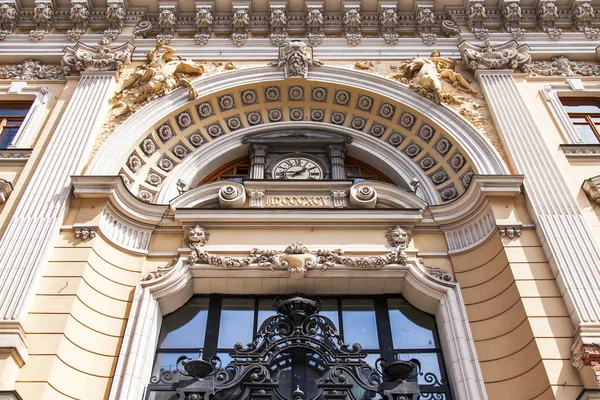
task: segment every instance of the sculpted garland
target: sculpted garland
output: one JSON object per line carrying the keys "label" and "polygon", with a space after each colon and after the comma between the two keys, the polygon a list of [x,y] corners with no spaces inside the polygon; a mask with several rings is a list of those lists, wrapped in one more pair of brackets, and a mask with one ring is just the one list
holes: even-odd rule
{"label": "sculpted garland", "polygon": [[272,270],[287,270],[291,276],[304,276],[308,270],[317,269],[326,270],[337,265],[360,268],[378,268],[392,264],[407,265],[407,256],[405,252],[411,239],[409,235],[405,230],[398,226],[389,230],[386,236],[388,243],[395,249],[382,256],[371,256],[367,257],[345,256],[343,250],[339,249],[331,250],[310,250],[300,242],[291,243],[285,250],[261,249],[255,248],[251,250],[249,257],[238,257],[220,256],[206,252],[203,248],[208,241],[209,234],[201,226],[197,225],[188,229],[185,239],[192,251],[187,261],[191,265],[202,263],[219,267],[234,268],[241,268],[255,265],[261,268],[268,268]]}

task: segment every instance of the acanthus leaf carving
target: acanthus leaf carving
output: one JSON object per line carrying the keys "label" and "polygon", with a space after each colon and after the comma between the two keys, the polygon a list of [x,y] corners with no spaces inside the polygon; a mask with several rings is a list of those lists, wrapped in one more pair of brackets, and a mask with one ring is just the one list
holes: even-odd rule
{"label": "acanthus leaf carving", "polygon": [[483,0],[469,0],[469,6],[467,10],[467,23],[469,30],[474,33],[477,39],[486,39],[489,34],[489,30],[485,26],[485,21],[487,14],[484,4]]}
{"label": "acanthus leaf carving", "polygon": [[196,11],[196,24],[197,30],[194,38],[197,44],[203,45],[207,44],[212,35],[213,19],[211,6],[197,6]]}
{"label": "acanthus leaf carving", "polygon": [[117,36],[121,33],[124,26],[124,22],[126,15],[125,4],[123,0],[109,0],[107,3],[106,17],[108,25],[107,29],[104,32],[104,36],[111,40],[116,40]]}
{"label": "acanthus leaf carving", "polygon": [[154,27],[151,21],[147,20],[142,20],[138,22],[134,28],[133,33],[133,37],[136,38],[146,38],[152,31]]}
{"label": "acanthus leaf carving", "polygon": [[531,61],[531,57],[528,52],[529,48],[525,45],[519,45],[513,41],[498,46],[494,46],[490,41],[486,39],[481,47],[467,42],[462,42],[459,46],[463,60],[467,68],[471,70],[476,70],[481,67],[489,69],[519,69],[526,72],[529,64]]}
{"label": "acanthus leaf carving", "polygon": [[585,62],[578,62],[570,61],[566,56],[557,56],[552,58],[550,62],[544,61],[538,61],[530,63],[527,67],[527,71],[530,75],[553,76],[600,76],[600,65],[592,64]]}
{"label": "acanthus leaf carving", "polygon": [[72,29],[67,31],[67,37],[72,41],[78,41],[83,33],[84,34],[88,27],[89,21],[89,14],[90,14],[87,1],[72,1],[69,17],[71,21],[72,25]]}
{"label": "acanthus leaf carving", "polygon": [[550,38],[556,40],[560,38],[562,34],[562,30],[558,28],[558,18],[559,20],[558,8],[556,4],[556,0],[540,0],[539,7],[537,11],[538,25],[543,32],[547,32]]}
{"label": "acanthus leaf carving", "polygon": [[282,45],[287,35],[286,28],[287,22],[287,18],[285,14],[285,8],[280,6],[272,6],[269,24],[270,24],[270,29],[269,36],[272,44],[277,45]]}
{"label": "acanthus leaf carving", "polygon": [[362,38],[361,28],[362,20],[360,14],[359,8],[354,6],[346,7],[343,22],[345,37],[350,45],[357,45],[361,42]]}
{"label": "acanthus leaf carving", "polygon": [[278,60],[269,64],[278,68],[283,67],[285,78],[307,78],[309,69],[313,67],[323,65],[323,62],[313,59],[313,51],[312,47],[299,40],[292,40],[280,47]]}
{"label": "acanthus leaf carving", "polygon": [[394,6],[382,6],[380,20],[380,26],[381,34],[387,44],[397,44],[399,40],[398,30],[398,23],[397,8]]}
{"label": "acanthus leaf carving", "polygon": [[102,37],[98,43],[100,47],[92,47],[79,42],[73,47],[66,47],[61,62],[64,74],[69,75],[89,69],[117,71],[130,62],[134,49],[133,45],[129,42],[112,49],[108,47],[109,41],[106,37]]}
{"label": "acanthus leaf carving", "polygon": [[417,26],[417,31],[418,35],[422,38],[424,43],[428,45],[432,45],[436,43],[437,36],[434,31],[436,23],[435,22],[435,16],[433,12],[433,5],[422,5],[417,7],[415,19]]}
{"label": "acanthus leaf carving", "polygon": [[234,44],[238,46],[244,45],[249,37],[249,33],[248,29],[250,24],[250,19],[248,15],[248,7],[238,7],[235,8],[232,25],[233,29],[231,37]]}
{"label": "acanthus leaf carving", "polygon": [[322,7],[309,7],[308,13],[306,18],[307,34],[309,41],[312,45],[317,45],[321,44],[325,36],[323,30],[324,22],[324,18],[322,12]]}
{"label": "acanthus leaf carving", "polygon": [[16,29],[17,24],[18,12],[16,6],[16,2],[5,2],[0,5],[0,40],[3,40]]}
{"label": "acanthus leaf carving", "polygon": [[51,28],[53,15],[53,9],[52,2],[47,0],[36,0],[35,4],[33,17],[36,24],[36,28],[30,31],[30,36],[31,40],[36,41],[40,41],[44,35],[48,33]]}
{"label": "acanthus leaf carving", "polygon": [[423,258],[418,258],[418,262],[424,267],[426,273],[431,276],[442,281],[447,282],[454,282],[454,278],[451,272],[437,267],[431,267],[424,264]]}
{"label": "acanthus leaf carving", "polygon": [[201,226],[197,225],[189,228],[184,238],[192,251],[189,256],[187,262],[191,265],[202,263],[224,268],[241,268],[255,265],[260,268],[268,268],[272,270],[287,270],[291,277],[303,277],[309,270],[316,269],[326,270],[337,265],[360,268],[379,268],[393,264],[407,265],[408,259],[405,251],[411,239],[410,235],[402,228],[398,226],[390,229],[386,235],[388,243],[395,249],[381,256],[369,256],[365,257],[351,256],[345,256],[343,250],[339,249],[331,250],[310,250],[303,244],[299,242],[292,243],[285,250],[261,249],[255,248],[251,250],[248,257],[235,257],[215,255],[205,251],[204,247],[208,241],[208,234]]}
{"label": "acanthus leaf carving", "polygon": [[60,80],[64,79],[64,73],[62,67],[55,65],[42,65],[41,61],[37,60],[27,59],[21,64],[9,65],[0,65],[0,79],[29,80],[41,79],[44,80]]}

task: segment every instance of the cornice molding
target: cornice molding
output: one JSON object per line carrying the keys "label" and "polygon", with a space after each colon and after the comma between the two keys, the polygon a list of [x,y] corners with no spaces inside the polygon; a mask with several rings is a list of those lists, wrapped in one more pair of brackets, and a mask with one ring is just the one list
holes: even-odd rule
{"label": "cornice molding", "polygon": [[[423,43],[422,38],[399,38],[400,45],[388,45],[383,38],[362,37],[360,45],[352,46],[343,38],[325,38],[320,45],[314,47],[314,58],[324,61],[387,60],[409,59],[417,54],[426,55],[432,51],[432,47]],[[197,45],[193,38],[172,38],[169,45],[177,49],[177,54],[182,57],[205,61],[261,61],[266,63],[277,59],[279,50],[268,38],[248,38],[244,46],[237,46],[227,38],[213,38],[204,46]],[[530,47],[529,53],[533,60],[549,60],[557,54],[578,60],[598,61],[597,41],[587,39],[582,32],[565,32],[559,41],[549,39],[547,33],[528,33],[519,43]],[[65,47],[73,44],[63,35],[47,34],[42,42],[32,42],[26,35],[10,35],[0,44],[0,55],[5,64],[21,64],[27,59],[39,60],[44,64],[59,64]],[[146,61],[146,53],[154,49],[156,45],[156,39],[135,39],[132,35],[122,34],[111,45],[118,46],[129,42],[134,44],[135,48],[131,61]],[[461,54],[457,47],[462,41],[477,42],[475,35],[470,33],[463,33],[460,39],[440,37],[436,39],[435,49],[441,52],[441,57],[460,58]],[[505,33],[489,34],[489,38],[495,43],[503,43],[513,40],[512,35]],[[80,42],[89,44],[98,42],[98,35],[83,34],[80,38]]]}

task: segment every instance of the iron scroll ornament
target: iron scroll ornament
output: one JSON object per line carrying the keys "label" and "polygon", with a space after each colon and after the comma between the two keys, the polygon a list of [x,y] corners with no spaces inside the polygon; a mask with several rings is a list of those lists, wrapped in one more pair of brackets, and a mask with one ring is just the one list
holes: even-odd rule
{"label": "iron scroll ornament", "polygon": [[[290,400],[289,394],[282,393],[279,380],[273,373],[273,367],[282,356],[298,350],[314,356],[322,367],[323,372],[316,385],[316,391],[307,395],[306,400],[363,400],[375,398],[378,393],[384,400],[418,400],[420,393],[417,377],[421,370],[419,360],[385,362],[381,357],[375,362],[375,369],[364,360],[367,356],[358,342],[352,345],[345,344],[332,321],[319,313],[321,306],[321,301],[295,296],[290,298],[277,298],[274,303],[277,314],[266,319],[257,332],[253,341],[245,347],[238,341],[231,354],[232,360],[227,366],[221,367],[219,358],[215,356],[208,360],[192,360],[185,356],[178,358],[177,365],[181,364],[186,372],[181,374],[193,378],[179,380],[176,389],[179,400],[220,400],[231,399],[272,400]],[[292,395],[294,400],[298,399],[305,400],[304,393],[297,387]]]}

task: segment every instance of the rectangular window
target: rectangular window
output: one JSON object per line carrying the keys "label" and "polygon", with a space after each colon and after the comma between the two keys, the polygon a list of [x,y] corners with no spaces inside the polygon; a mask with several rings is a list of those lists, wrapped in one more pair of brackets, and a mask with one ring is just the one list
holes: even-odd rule
{"label": "rectangular window", "polygon": [[[264,355],[256,359],[277,383],[278,398],[291,399],[293,390],[299,385],[309,399],[318,395],[322,379],[330,370],[322,336],[318,336],[316,343],[302,338],[319,331],[326,318],[339,334],[338,346],[347,346],[351,351],[355,343],[359,344],[366,363],[375,368],[380,357],[389,360],[404,360],[417,359],[421,365],[421,373],[417,378],[423,398],[451,400],[451,395],[434,317],[419,310],[399,295],[322,297],[318,311],[319,323],[303,325],[305,330],[298,330],[288,339],[290,325],[277,312],[273,297],[254,297],[213,295],[209,297],[196,296],[179,309],[164,317],[159,338],[151,382],[146,400],[172,400],[179,381],[189,379],[176,363],[182,355],[194,360],[200,356],[206,361],[216,354],[222,362],[216,366],[224,373],[232,374],[234,369],[223,369],[234,360],[232,356],[253,350],[251,343],[262,326],[265,330],[255,343]],[[355,398],[381,399],[379,394],[367,390],[349,380]],[[235,391],[227,394],[236,399],[248,398]],[[295,304],[290,310],[302,310],[303,306]],[[240,343],[245,350],[236,350],[236,343]],[[274,344],[272,349],[261,348],[270,344]]]}
{"label": "rectangular window", "polygon": [[582,98],[561,98],[561,101],[568,115],[576,130],[582,139],[584,143],[593,144],[600,143],[600,100],[596,99]]}
{"label": "rectangular window", "polygon": [[12,101],[10,102],[0,102],[0,149],[6,149],[11,145],[29,110],[31,108],[32,102],[26,101]]}

